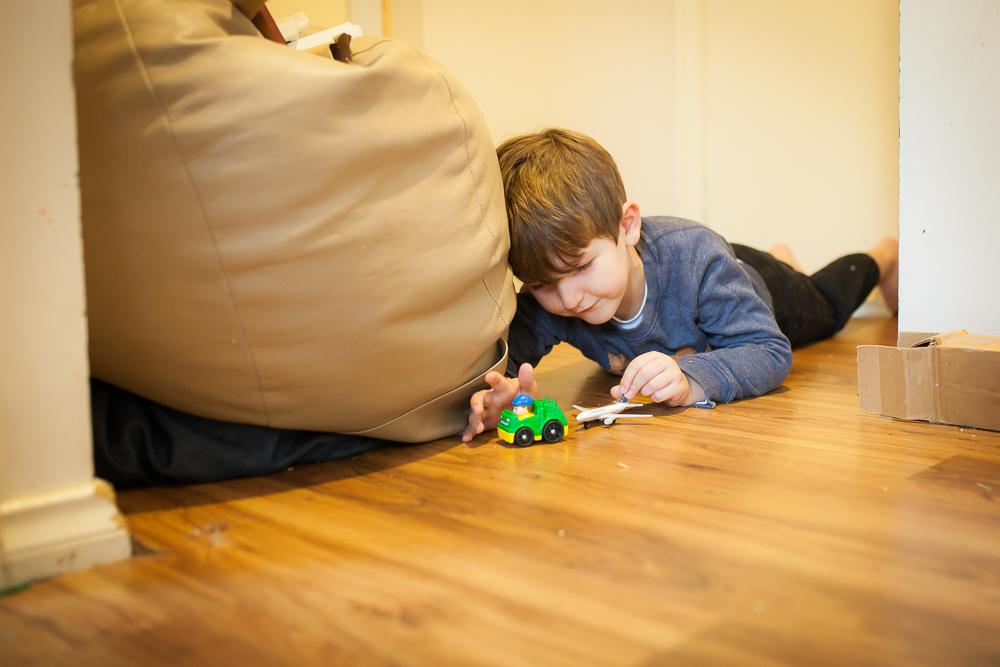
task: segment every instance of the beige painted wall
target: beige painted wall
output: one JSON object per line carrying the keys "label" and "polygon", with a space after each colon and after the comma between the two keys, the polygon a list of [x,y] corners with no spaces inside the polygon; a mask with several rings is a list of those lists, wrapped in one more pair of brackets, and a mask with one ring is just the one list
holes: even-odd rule
{"label": "beige painted wall", "polygon": [[780,241],[792,245],[806,269],[817,269],[836,256],[868,248],[885,235],[897,236],[898,206],[898,2],[894,0],[705,0],[705,107],[706,221],[731,240],[767,248]]}
{"label": "beige painted wall", "polygon": [[593,135],[616,156],[630,197],[638,201],[644,214],[679,214],[703,220],[734,241],[768,247],[779,240],[792,244],[806,268],[817,268],[836,255],[870,247],[883,236],[897,234],[897,0],[675,0],[653,3],[638,0],[619,0],[610,12],[607,2],[556,0],[540,3],[529,0],[394,0],[394,7],[421,5],[425,50],[458,75],[482,106],[496,143],[514,133],[555,125],[569,126]]}
{"label": "beige painted wall", "polygon": [[675,73],[674,3],[627,0],[615,3],[611,11],[608,3],[594,0],[516,0],[469,2],[462,0],[423,0],[424,48],[464,82],[481,106],[496,144],[513,134],[554,126],[568,127],[590,134],[610,151],[619,165],[629,197],[637,200],[644,214],[672,213],[677,197]]}
{"label": "beige painted wall", "polygon": [[278,21],[298,13],[305,13],[310,21],[309,25],[302,35],[308,35],[349,21],[349,0],[267,0],[265,4],[274,19]]}
{"label": "beige painted wall", "polygon": [[275,20],[280,22],[284,18],[300,13],[305,13],[311,24],[301,33],[305,36],[349,21],[360,25],[366,36],[379,36],[384,34],[385,24],[383,17],[383,9],[387,9],[389,29],[396,37],[395,25],[399,24],[399,30],[405,40],[407,36],[420,40],[420,2],[407,3],[400,7],[398,12],[394,12],[394,6],[392,0],[267,0],[266,5]]}

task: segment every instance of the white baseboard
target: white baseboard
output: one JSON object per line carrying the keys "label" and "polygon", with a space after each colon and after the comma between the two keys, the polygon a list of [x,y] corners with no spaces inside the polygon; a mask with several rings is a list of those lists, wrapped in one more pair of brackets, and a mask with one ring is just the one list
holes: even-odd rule
{"label": "white baseboard", "polygon": [[95,479],[90,482],[49,493],[5,500],[0,506],[0,590],[17,586],[28,582],[131,557],[131,543],[126,521],[117,509],[112,488],[101,480]]}

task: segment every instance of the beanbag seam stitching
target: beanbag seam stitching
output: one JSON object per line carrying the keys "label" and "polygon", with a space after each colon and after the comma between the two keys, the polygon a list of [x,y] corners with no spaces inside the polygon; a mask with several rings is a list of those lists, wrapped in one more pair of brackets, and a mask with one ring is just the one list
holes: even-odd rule
{"label": "beanbag seam stitching", "polygon": [[167,109],[159,95],[150,73],[140,54],[131,28],[120,0],[113,0],[133,56],[146,83],[147,88],[158,106],[172,144],[179,158],[202,215],[202,219],[210,239],[217,264],[222,276],[224,288],[244,340],[257,385],[265,423],[269,427],[271,423],[265,394],[253,347],[248,337],[246,327],[236,302],[229,276],[225,268],[214,230],[209,222],[201,192],[197,187],[188,162],[176,135]]}

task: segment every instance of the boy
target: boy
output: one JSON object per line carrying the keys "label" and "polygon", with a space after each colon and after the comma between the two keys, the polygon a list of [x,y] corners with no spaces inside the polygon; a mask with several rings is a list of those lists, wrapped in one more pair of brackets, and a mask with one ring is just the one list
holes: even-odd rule
{"label": "boy", "polygon": [[559,342],[568,342],[609,371],[622,374],[611,396],[629,399],[639,394],[672,406],[705,405],[763,394],[782,385],[791,368],[793,346],[829,337],[839,330],[880,281],[887,301],[894,311],[897,244],[888,238],[867,253],[840,258],[812,276],[801,275],[788,248],[776,245],[772,254],[729,243],[699,223],[673,218],[641,218],[637,203],[626,200],[624,187],[612,157],[591,138],[571,131],[552,129],[510,139],[498,148],[511,236],[509,259],[513,272],[524,284],[509,334],[508,376],[486,375],[491,389],[479,391],[471,399],[471,411],[463,442],[496,425],[502,411],[517,394],[538,395],[532,367]]}

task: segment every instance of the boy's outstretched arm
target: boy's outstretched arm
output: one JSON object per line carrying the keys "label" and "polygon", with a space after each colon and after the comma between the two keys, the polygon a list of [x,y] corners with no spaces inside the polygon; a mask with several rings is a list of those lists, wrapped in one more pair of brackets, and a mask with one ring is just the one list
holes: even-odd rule
{"label": "boy's outstretched arm", "polygon": [[533,376],[533,368],[529,363],[521,364],[517,378],[508,378],[494,371],[486,374],[485,379],[492,389],[482,390],[475,393],[470,400],[469,424],[462,436],[462,442],[468,442],[484,430],[496,428],[503,410],[509,408],[512,400],[517,395],[523,393],[533,398],[537,398],[538,388]]}

